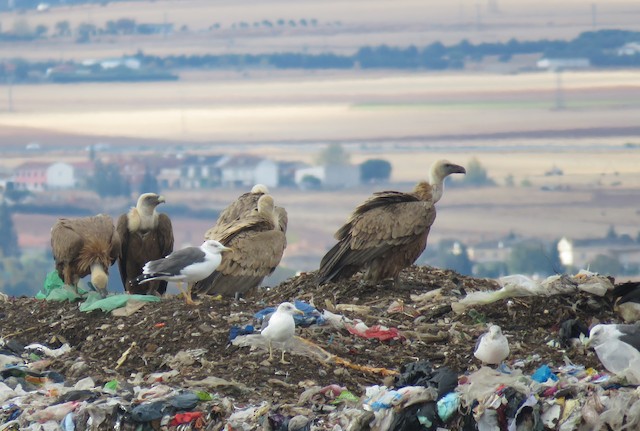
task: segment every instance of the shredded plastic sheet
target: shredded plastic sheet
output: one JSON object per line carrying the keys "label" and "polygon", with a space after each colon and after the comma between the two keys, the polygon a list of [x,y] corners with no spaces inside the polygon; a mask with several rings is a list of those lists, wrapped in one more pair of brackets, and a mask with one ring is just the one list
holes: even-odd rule
{"label": "shredded plastic sheet", "polygon": [[459,301],[451,304],[453,311],[457,313],[461,313],[471,306],[492,303],[502,299],[529,296],[547,296],[572,293],[580,290],[603,297],[606,292],[613,289],[613,284],[608,278],[582,269],[578,274],[572,277],[564,275],[557,275],[551,276],[541,282],[520,274],[502,277],[497,280],[502,287],[495,291],[482,291],[470,293]]}
{"label": "shredded plastic sheet", "polygon": [[[379,374],[385,376],[398,374],[397,371],[379,367],[362,366],[351,362],[329,352],[312,342],[298,336],[295,336],[284,343],[273,343],[284,349],[289,353],[309,357],[317,360],[321,362],[332,362],[349,368],[368,373]],[[232,342],[232,344],[241,347],[257,347],[268,351],[268,340],[260,334],[238,335]]]}
{"label": "shredded plastic sheet", "polygon": [[112,295],[102,299],[96,292],[91,292],[88,297],[87,300],[80,305],[79,309],[84,312],[88,312],[99,309],[105,312],[109,312],[122,307],[125,307],[129,301],[146,302],[160,302],[161,298],[151,295],[138,295],[122,294]]}
{"label": "shredded plastic sheet", "polygon": [[47,274],[44,282],[43,287],[34,297],[39,300],[56,301],[62,302],[65,301],[73,302],[81,298],[87,291],[79,287],[78,288],[78,293],[76,293],[74,288],[70,286],[66,286],[63,281],[59,276],[57,271],[54,270]]}

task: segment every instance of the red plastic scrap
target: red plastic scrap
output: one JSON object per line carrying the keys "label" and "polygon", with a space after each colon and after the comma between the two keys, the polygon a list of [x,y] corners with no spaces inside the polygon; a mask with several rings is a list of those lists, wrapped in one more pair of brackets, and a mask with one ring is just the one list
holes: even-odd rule
{"label": "red plastic scrap", "polygon": [[203,416],[203,412],[196,411],[194,412],[177,413],[174,417],[170,422],[170,426],[177,426],[182,424],[186,424],[190,423],[195,420],[199,419]]}
{"label": "red plastic scrap", "polygon": [[389,328],[385,326],[380,325],[376,325],[369,327],[365,330],[359,330],[356,326],[352,326],[348,325],[346,327],[348,331],[352,334],[360,336],[369,339],[377,339],[381,341],[396,340],[403,340],[405,337],[401,335],[397,328]]}

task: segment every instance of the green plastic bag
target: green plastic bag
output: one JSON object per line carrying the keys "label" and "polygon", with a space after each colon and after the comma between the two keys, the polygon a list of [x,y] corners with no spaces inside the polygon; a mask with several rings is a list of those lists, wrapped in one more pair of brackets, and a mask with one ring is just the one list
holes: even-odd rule
{"label": "green plastic bag", "polygon": [[63,281],[59,276],[57,271],[54,270],[47,274],[44,282],[43,287],[35,296],[35,299],[51,301],[68,301],[72,302],[80,298],[86,292],[84,289],[78,288],[78,293],[77,295],[73,287],[65,285]]}
{"label": "green plastic bag", "polygon": [[80,305],[79,309],[84,312],[88,312],[99,309],[105,312],[111,312],[112,310],[126,306],[127,302],[130,300],[149,302],[160,302],[161,300],[159,297],[151,295],[141,295],[119,294],[109,296],[105,298],[100,298],[100,295],[96,292],[90,292],[87,298],[87,300]]}

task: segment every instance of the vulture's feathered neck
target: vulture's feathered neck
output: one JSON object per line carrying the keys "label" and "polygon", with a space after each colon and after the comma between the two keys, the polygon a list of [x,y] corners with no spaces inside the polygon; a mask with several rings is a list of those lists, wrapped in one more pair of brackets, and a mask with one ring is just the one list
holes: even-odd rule
{"label": "vulture's feathered neck", "polygon": [[431,188],[433,203],[435,203],[439,201],[443,194],[444,186],[444,179],[445,177],[440,174],[440,170],[432,169],[431,168],[429,182]]}
{"label": "vulture's feathered neck", "polygon": [[141,201],[137,203],[136,207],[132,208],[128,216],[128,227],[131,232],[142,231],[147,231],[155,228],[158,223],[158,214],[155,210],[155,206],[144,205]]}

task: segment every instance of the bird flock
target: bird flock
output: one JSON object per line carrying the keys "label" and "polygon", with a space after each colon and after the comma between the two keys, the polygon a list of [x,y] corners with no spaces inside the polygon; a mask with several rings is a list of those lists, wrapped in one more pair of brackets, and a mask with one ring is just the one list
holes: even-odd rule
{"label": "bird flock", "polygon": [[[185,300],[192,305],[191,293],[238,297],[257,287],[279,264],[287,245],[286,235],[288,220],[287,211],[276,204],[267,187],[257,183],[249,193],[242,194],[222,211],[213,227],[204,233],[204,243],[198,247],[188,247],[174,251],[174,239],[171,221],[167,215],[157,211],[157,207],[165,201],[164,197],[154,193],[144,193],[139,197],[135,206],[119,217],[115,226],[108,215],[70,219],[59,219],[51,230],[51,242],[56,268],[64,283],[76,288],[80,278],[91,274],[91,283],[105,295],[109,268],[117,259],[123,287],[127,293],[164,295],[168,282],[186,282]],[[322,259],[317,275],[318,284],[323,284],[347,278],[363,270],[365,282],[374,283],[391,278],[396,286],[401,271],[415,262],[426,247],[428,234],[436,216],[436,202],[442,197],[445,177],[455,173],[467,173],[463,167],[440,159],[430,168],[428,181],[420,181],[411,192],[384,191],[376,193],[359,206],[335,235],[337,242]]]}
{"label": "bird flock", "polygon": [[[117,261],[124,290],[128,293],[164,295],[168,281],[188,284],[183,294],[187,304],[195,304],[190,295],[220,295],[237,298],[255,288],[279,265],[287,245],[286,235],[288,220],[286,209],[276,205],[266,186],[259,184],[240,196],[222,211],[214,225],[205,232],[202,245],[175,250],[172,225],[168,215],[157,212],[157,206],[165,202],[164,197],[153,193],[141,194],[134,208],[119,217],[115,226],[109,215],[57,220],[51,230],[51,244],[57,272],[65,284],[77,289],[80,278],[90,275],[91,283],[102,295],[106,295],[109,268]],[[428,180],[419,182],[411,192],[383,191],[375,193],[358,206],[334,235],[337,242],[321,259],[316,280],[319,285],[339,281],[362,271],[364,283],[375,284],[387,279],[392,279],[392,286],[398,286],[401,271],[414,263],[426,248],[429,233],[436,217],[436,204],[443,195],[445,178],[452,174],[466,174],[465,168],[445,160],[438,160],[430,167]],[[640,325],[605,325],[599,324],[591,329],[589,343],[608,370],[640,384]],[[279,305],[260,333],[269,343],[270,360],[273,356],[272,343],[284,345],[294,336],[295,326],[293,315],[300,312],[293,304],[286,302]],[[498,325],[489,325],[488,331],[477,339],[473,355],[484,365],[500,365],[510,353],[508,341]],[[286,363],[283,346],[281,362]]]}

